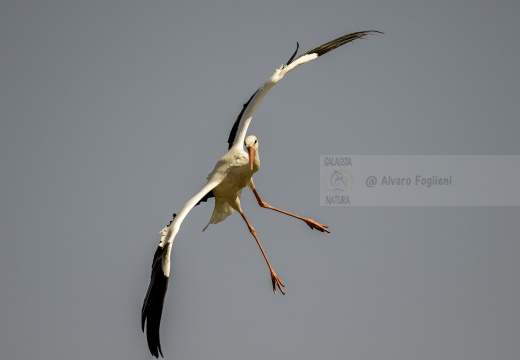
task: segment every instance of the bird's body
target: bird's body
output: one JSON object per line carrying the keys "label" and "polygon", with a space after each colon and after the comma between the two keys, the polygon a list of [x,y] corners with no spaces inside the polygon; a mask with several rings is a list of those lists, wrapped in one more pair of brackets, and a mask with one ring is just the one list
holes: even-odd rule
{"label": "bird's body", "polygon": [[227,152],[217,163],[214,169],[207,177],[208,181],[217,180],[222,181],[212,190],[215,200],[214,210],[208,225],[202,230],[205,230],[209,224],[215,224],[221,222],[235,211],[241,212],[240,199],[241,193],[243,188],[249,185],[252,190],[254,186],[252,177],[260,168],[260,161],[258,153],[258,143],[256,137],[251,137],[251,140],[255,142],[256,146],[255,155],[252,168],[250,165],[249,154],[245,152],[242,148],[234,147]]}
{"label": "bird's body", "polygon": [[141,317],[143,332],[146,324],[146,334],[150,351],[157,358],[162,352],[159,331],[164,301],[170,275],[170,259],[173,242],[180,228],[182,222],[192,208],[214,196],[215,202],[213,213],[204,230],[211,224],[215,224],[222,221],[235,211],[240,213],[252,235],[255,239],[269,268],[273,291],[279,290],[284,294],[284,285],[272,267],[254,229],[243,212],[240,203],[241,192],[246,187],[253,191],[259,206],[285,214],[303,221],[311,228],[323,232],[329,232],[328,227],[308,218],[302,217],[267,204],[260,198],[253,181],[253,174],[260,169],[260,160],[258,154],[258,139],[254,136],[246,137],[247,129],[256,110],[262,100],[272,87],[288,73],[298,66],[311,61],[345,44],[370,34],[379,33],[378,31],[363,31],[342,36],[308,51],[295,59],[298,47],[286,64],[275,70],[274,74],[258,89],[244,106],[233,126],[229,139],[229,151],[219,159],[212,172],[208,175],[206,185],[186,203],[167,226],[161,230],[161,239],[154,256],[150,284],[143,304]]}

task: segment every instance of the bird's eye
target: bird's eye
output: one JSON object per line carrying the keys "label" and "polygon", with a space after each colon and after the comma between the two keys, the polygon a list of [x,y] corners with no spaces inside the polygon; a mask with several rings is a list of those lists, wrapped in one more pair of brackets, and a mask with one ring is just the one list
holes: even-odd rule
{"label": "bird's eye", "polygon": [[255,140],[255,145],[257,142],[257,140]]}

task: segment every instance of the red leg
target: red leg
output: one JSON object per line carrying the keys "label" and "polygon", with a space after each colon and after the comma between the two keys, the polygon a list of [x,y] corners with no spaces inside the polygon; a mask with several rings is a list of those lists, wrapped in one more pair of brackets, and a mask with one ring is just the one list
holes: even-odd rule
{"label": "red leg", "polygon": [[276,293],[276,288],[277,286],[281,293],[285,295],[283,288],[285,286],[283,282],[281,281],[272,267],[262,246],[257,236],[256,237],[256,232],[255,230],[251,225],[243,213],[242,211],[241,214],[249,229],[249,230],[255,239],[261,251],[269,269],[271,276],[272,284],[273,288],[273,292]]}
{"label": "red leg", "polygon": [[261,199],[256,189],[252,189],[253,192],[258,202],[259,206],[264,208],[273,210],[281,213],[301,220],[305,222],[311,229],[315,229],[321,232],[325,232],[330,233],[327,226],[319,223],[314,220],[309,218],[305,218],[297,215],[277,208],[268,204]]}

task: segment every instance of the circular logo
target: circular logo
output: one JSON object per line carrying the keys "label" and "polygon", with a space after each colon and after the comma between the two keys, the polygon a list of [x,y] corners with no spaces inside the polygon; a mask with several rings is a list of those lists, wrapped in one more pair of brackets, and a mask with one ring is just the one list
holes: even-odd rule
{"label": "circular logo", "polygon": [[351,174],[347,171],[343,169],[335,169],[326,173],[322,179],[324,188],[330,193],[335,194],[341,194],[346,192],[352,188],[353,184],[353,178]]}

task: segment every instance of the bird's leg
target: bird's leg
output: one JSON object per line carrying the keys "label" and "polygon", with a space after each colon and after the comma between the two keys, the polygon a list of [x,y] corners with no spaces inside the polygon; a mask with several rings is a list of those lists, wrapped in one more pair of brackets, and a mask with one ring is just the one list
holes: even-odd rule
{"label": "bird's leg", "polygon": [[261,251],[269,269],[271,276],[272,284],[273,288],[273,292],[276,293],[276,288],[277,286],[281,293],[285,295],[283,288],[285,286],[283,282],[281,281],[272,267],[264,250],[256,234],[255,230],[251,225],[245,216],[243,212],[241,212],[241,215],[246,223],[251,234],[252,234],[256,241]]}
{"label": "bird's leg", "polygon": [[311,229],[315,229],[321,232],[325,232],[330,233],[327,226],[319,223],[314,220],[309,218],[305,218],[289,212],[282,210],[270,205],[262,200],[259,195],[255,188],[253,192],[258,202],[259,206],[264,208],[273,210],[281,213],[301,220],[305,222]]}

